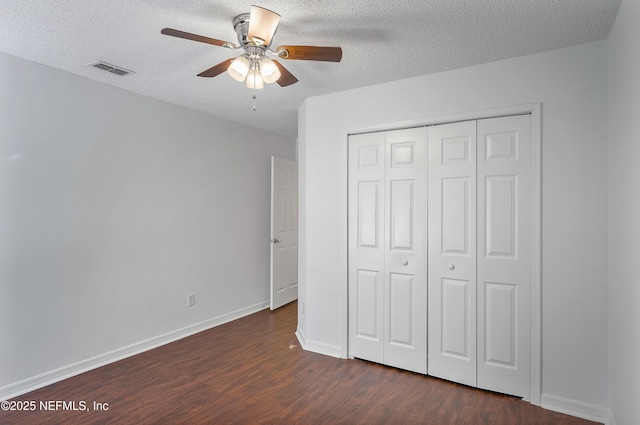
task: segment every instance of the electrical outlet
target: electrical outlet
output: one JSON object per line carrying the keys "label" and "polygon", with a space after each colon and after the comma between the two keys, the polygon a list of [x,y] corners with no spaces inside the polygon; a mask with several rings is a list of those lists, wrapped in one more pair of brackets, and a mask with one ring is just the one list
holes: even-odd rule
{"label": "electrical outlet", "polygon": [[191,307],[195,305],[195,294],[189,294],[188,297],[188,307]]}

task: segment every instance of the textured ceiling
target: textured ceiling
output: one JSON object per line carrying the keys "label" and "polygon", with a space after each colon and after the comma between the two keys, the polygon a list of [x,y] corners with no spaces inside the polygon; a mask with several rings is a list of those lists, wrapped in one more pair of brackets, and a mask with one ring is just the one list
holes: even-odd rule
{"label": "textured ceiling", "polygon": [[[152,97],[224,118],[295,137],[297,133],[297,109],[307,97],[514,57],[607,38],[622,0],[256,0],[252,1],[236,0],[0,0],[0,51]],[[212,79],[195,77],[200,72],[240,52],[201,43],[160,35],[160,29],[168,27],[237,43],[232,24],[233,16],[249,11],[252,3],[278,12],[282,17],[272,45],[291,44],[343,47],[342,63],[281,61],[301,82],[285,88],[273,84],[258,92],[257,111],[252,111],[251,91],[225,74]],[[87,66],[98,59],[134,71],[132,75],[121,77]]]}

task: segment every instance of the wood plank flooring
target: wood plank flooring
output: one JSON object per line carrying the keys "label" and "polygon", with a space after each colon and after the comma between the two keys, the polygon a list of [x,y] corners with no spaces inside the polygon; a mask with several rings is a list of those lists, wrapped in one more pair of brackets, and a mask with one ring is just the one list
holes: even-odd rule
{"label": "wood plank flooring", "polygon": [[[0,424],[317,424],[494,424],[586,425],[592,422],[545,410],[513,397],[483,391],[432,378],[363,361],[338,359],[304,351],[299,346],[294,334],[297,320],[297,306],[294,302],[274,312],[266,310],[130,358],[111,364],[24,395],[14,400],[37,402],[37,411],[0,411]],[[87,410],[66,411],[61,403],[56,410],[42,410],[40,404],[52,401],[74,402],[76,408],[82,408],[85,401]],[[94,410],[94,402],[103,403],[109,410]]]}

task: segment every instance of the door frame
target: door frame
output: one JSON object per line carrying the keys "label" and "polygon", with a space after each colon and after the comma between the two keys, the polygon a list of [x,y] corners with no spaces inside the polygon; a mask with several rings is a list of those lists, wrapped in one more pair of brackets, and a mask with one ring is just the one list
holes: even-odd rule
{"label": "door frame", "polygon": [[341,187],[342,209],[340,222],[341,244],[341,283],[342,301],[341,305],[342,339],[342,358],[348,358],[348,193],[348,140],[350,135],[435,125],[455,122],[516,115],[530,114],[532,133],[532,193],[531,292],[531,392],[530,403],[539,406],[541,402],[541,372],[542,346],[541,335],[542,327],[541,284],[541,183],[541,156],[542,134],[541,123],[542,102],[533,103],[488,109],[401,121],[396,121],[342,129]]}

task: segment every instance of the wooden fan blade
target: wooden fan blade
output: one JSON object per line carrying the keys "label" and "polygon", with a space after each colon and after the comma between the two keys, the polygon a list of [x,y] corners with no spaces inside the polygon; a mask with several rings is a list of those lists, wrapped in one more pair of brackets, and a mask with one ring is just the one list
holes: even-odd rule
{"label": "wooden fan blade", "polygon": [[235,58],[230,58],[196,75],[202,77],[214,77],[226,71]]}
{"label": "wooden fan blade", "polygon": [[161,30],[162,35],[163,34],[176,37],[200,42],[214,45],[219,46],[227,45],[232,44],[221,40],[220,40],[190,33],[170,28],[165,28]]}
{"label": "wooden fan blade", "polygon": [[281,87],[285,87],[293,84],[299,81],[298,79],[276,60],[273,60],[274,63],[280,71],[281,75],[277,82]]}
{"label": "wooden fan blade", "polygon": [[[276,50],[280,55],[281,58],[286,59],[305,60],[320,61],[340,62],[342,57],[342,49],[339,47],[329,47],[307,46],[299,46],[283,45],[285,46],[279,46]],[[280,52],[287,52],[281,54]]]}

